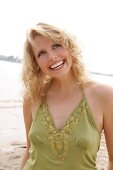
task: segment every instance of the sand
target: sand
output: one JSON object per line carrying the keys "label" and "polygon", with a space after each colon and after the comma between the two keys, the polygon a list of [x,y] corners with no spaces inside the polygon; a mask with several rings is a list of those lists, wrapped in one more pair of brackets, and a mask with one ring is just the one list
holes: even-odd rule
{"label": "sand", "polygon": [[[0,104],[0,170],[19,170],[19,169],[23,155],[25,151],[25,132],[23,119],[22,110],[22,105],[21,101],[1,101]],[[104,133],[102,133],[101,143],[99,153],[98,151],[97,164],[98,170],[107,170],[107,166],[108,156],[105,142]],[[92,146],[93,148],[93,143]]]}

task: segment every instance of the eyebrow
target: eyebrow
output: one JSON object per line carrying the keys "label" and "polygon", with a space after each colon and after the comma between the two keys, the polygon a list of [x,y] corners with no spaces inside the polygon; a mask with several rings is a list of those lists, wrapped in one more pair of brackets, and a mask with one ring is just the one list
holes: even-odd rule
{"label": "eyebrow", "polygon": [[[40,53],[44,51],[45,52],[47,50],[43,49],[39,49],[38,47],[36,48],[40,50],[39,51],[35,53],[39,55]],[[51,48],[52,47],[56,44],[62,45],[60,44],[62,43],[54,42],[51,44]]]}

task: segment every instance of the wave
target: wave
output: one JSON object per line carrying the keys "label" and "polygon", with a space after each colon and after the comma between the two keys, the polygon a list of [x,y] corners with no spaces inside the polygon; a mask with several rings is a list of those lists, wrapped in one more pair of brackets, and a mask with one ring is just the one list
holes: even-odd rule
{"label": "wave", "polygon": [[21,108],[22,106],[22,101],[20,100],[0,100],[0,108],[4,109],[11,108]]}
{"label": "wave", "polygon": [[92,72],[92,74],[94,74],[104,76],[113,77],[113,74],[107,73],[96,72]]}

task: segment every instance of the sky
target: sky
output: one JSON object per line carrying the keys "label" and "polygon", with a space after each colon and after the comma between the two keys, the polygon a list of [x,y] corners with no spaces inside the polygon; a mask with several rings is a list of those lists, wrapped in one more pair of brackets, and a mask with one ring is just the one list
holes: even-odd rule
{"label": "sky", "polygon": [[[110,66],[113,56],[113,49],[112,45],[113,37],[113,0],[56,0],[58,1],[50,0],[0,0],[0,55],[5,55],[7,56],[11,55],[15,56],[22,58],[23,52],[23,46],[25,39],[27,29],[31,26],[39,22],[44,22],[55,25],[59,27],[63,28],[72,33],[77,37],[84,54],[89,62],[93,63],[98,62],[98,66],[103,63]],[[105,66],[104,67],[105,70]]]}

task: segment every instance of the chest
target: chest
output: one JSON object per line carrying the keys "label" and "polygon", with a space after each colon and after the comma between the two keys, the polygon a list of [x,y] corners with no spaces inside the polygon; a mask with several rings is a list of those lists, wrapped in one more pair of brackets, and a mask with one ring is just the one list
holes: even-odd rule
{"label": "chest", "polygon": [[76,111],[77,108],[80,107],[81,102],[82,104],[83,98],[84,97],[80,97],[78,100],[70,99],[71,100],[62,101],[52,102],[48,102],[47,107],[48,112],[54,124],[57,129],[62,129],[65,125],[68,120],[69,120],[72,115],[74,111]]}

